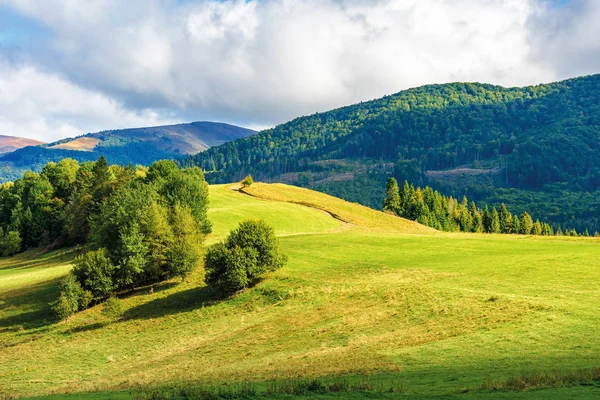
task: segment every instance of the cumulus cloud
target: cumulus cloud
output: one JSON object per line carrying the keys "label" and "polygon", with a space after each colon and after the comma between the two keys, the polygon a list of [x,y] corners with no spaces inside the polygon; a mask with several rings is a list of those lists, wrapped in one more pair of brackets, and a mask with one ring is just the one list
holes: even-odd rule
{"label": "cumulus cloud", "polygon": [[160,117],[154,110],[131,111],[124,109],[121,104],[101,93],[82,88],[67,81],[56,75],[42,72],[31,67],[23,66],[14,68],[0,64],[0,134],[26,137],[46,141],[75,136],[88,132],[122,127],[156,125],[173,122]]}
{"label": "cumulus cloud", "polygon": [[[17,75],[33,71],[50,81],[57,79],[79,95],[79,103],[103,102],[104,116],[98,118],[91,107],[77,106],[69,121],[51,108],[39,106],[30,121],[43,120],[85,131],[110,123],[118,125],[145,125],[171,119],[190,120],[202,119],[217,120],[256,127],[272,125],[299,116],[385,95],[422,84],[455,81],[481,81],[511,86],[545,82],[598,68],[597,20],[600,8],[594,0],[577,0],[559,8],[544,0],[241,0],[183,2],[179,0],[52,0],[41,2],[34,0],[0,0],[17,11],[43,25],[51,33],[40,38],[21,55],[27,67],[13,67]],[[46,104],[39,91],[19,91],[14,85],[11,90],[37,104]],[[3,118],[17,125],[25,122],[7,115]],[[560,56],[562,51],[570,51],[569,58]]]}

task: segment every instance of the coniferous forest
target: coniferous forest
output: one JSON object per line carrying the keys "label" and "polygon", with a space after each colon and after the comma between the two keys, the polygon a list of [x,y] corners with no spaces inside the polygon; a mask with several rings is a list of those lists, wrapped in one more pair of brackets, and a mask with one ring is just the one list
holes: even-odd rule
{"label": "coniferous forest", "polygon": [[[524,210],[521,215],[512,215],[503,202],[497,210],[494,206],[490,209],[486,206],[482,209],[477,206],[475,202],[468,200],[465,195],[460,202],[452,197],[443,196],[437,191],[428,186],[423,189],[419,187],[416,188],[405,181],[401,190],[395,178],[389,178],[386,190],[386,197],[383,203],[383,210],[420,223],[439,230],[452,232],[456,231],[465,232],[512,234],[556,236],[590,236],[589,230],[579,233],[574,229],[564,231],[559,227],[556,233],[549,223],[535,220]],[[599,236],[599,232],[595,232],[593,236]]]}

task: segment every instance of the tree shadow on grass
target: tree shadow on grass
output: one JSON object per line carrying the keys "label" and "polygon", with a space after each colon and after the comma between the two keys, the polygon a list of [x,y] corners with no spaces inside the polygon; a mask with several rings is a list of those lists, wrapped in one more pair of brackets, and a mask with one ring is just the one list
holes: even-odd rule
{"label": "tree shadow on grass", "polygon": [[182,291],[160,298],[145,303],[129,309],[124,314],[123,319],[148,319],[164,317],[164,316],[188,312],[198,308],[212,306],[219,303],[223,298],[218,297],[216,292],[208,287],[204,286]]}
{"label": "tree shadow on grass", "polygon": [[53,323],[53,317],[49,303],[57,299],[58,293],[58,284],[62,278],[57,278],[52,280],[42,282],[23,288],[10,291],[0,295],[0,332],[5,331],[17,331],[23,329],[31,329],[36,328]]}

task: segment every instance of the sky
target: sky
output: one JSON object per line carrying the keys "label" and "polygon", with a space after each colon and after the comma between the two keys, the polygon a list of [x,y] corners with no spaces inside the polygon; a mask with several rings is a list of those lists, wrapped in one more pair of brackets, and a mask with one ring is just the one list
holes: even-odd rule
{"label": "sky", "polygon": [[101,130],[206,120],[225,122],[256,129],[270,127],[293,118],[387,95],[425,84],[464,81],[521,86],[548,82],[600,72],[600,0],[133,0],[0,0],[0,134],[50,141]]}

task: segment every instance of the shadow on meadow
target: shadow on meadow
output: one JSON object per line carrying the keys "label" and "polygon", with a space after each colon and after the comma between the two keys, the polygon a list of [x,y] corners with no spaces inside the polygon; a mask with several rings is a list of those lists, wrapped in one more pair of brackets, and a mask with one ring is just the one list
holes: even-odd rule
{"label": "shadow on meadow", "polygon": [[215,291],[206,286],[202,286],[176,292],[171,294],[128,309],[123,315],[123,319],[148,319],[164,317],[165,316],[188,312],[198,308],[216,305],[224,299],[219,297]]}
{"label": "shadow on meadow", "polygon": [[[12,331],[36,328],[52,323],[54,319],[49,303],[55,300],[58,295],[58,284],[62,278],[55,279],[34,284],[26,287],[10,291],[0,295],[0,324],[0,332],[4,330]],[[18,313],[13,314],[14,310]]]}

